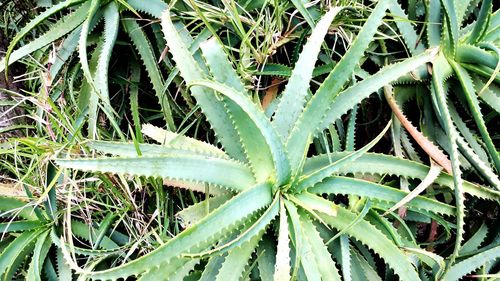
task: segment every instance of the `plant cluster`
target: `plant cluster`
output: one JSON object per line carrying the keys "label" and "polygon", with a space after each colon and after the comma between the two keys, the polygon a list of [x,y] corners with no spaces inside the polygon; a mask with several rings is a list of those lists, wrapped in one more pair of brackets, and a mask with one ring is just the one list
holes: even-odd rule
{"label": "plant cluster", "polygon": [[[0,275],[2,279],[59,280],[457,280],[471,275],[484,280],[499,278],[500,244],[498,217],[500,157],[495,146],[500,105],[500,15],[490,0],[327,1],[318,3],[298,1],[214,1],[69,0],[39,2],[45,9],[19,29],[16,18],[2,22],[6,34],[14,34],[0,64],[1,73],[22,83],[23,92],[8,91],[12,100],[0,100],[0,104],[22,109],[27,120],[2,128],[0,132],[16,131],[25,136],[9,138],[0,144],[2,175],[0,186]],[[20,64],[24,74],[9,75],[13,63]]]}

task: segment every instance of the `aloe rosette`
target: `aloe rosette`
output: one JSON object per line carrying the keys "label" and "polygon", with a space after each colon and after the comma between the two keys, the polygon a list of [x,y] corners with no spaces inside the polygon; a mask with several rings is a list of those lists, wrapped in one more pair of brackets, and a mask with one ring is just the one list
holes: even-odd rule
{"label": "aloe rosette", "polygon": [[[93,159],[56,159],[57,165],[73,169],[161,178],[189,189],[202,192],[204,185],[210,188],[205,200],[180,212],[179,216],[187,225],[186,229],[146,255],[110,269],[99,271],[75,268],[82,277],[100,280],[113,280],[135,276],[141,280],[178,278],[187,275],[199,264],[205,265],[200,280],[237,280],[250,274],[251,266],[257,264],[261,280],[288,280],[292,278],[312,280],[340,280],[342,275],[345,280],[377,275],[370,250],[381,258],[401,280],[419,280],[422,264],[429,265],[437,276],[444,272],[444,262],[420,248],[411,235],[400,233],[382,213],[407,196],[408,192],[361,178],[354,178],[349,175],[370,174],[391,175],[424,180],[431,169],[423,164],[391,156],[367,152],[388,131],[390,123],[371,143],[356,151],[334,151],[327,154],[308,157],[310,144],[314,138],[336,120],[374,92],[431,63],[438,64],[443,56],[436,47],[390,65],[346,87],[393,1],[380,0],[377,4],[347,51],[312,96],[308,96],[309,86],[318,54],[331,22],[345,10],[341,7],[331,8],[315,26],[292,72],[272,118],[267,117],[261,107],[254,102],[226,56],[223,46],[212,37],[200,46],[208,72],[194,58],[172,21],[169,8],[163,7],[161,17],[162,27],[169,50],[193,96],[212,127],[222,148],[148,125],[144,127],[144,133],[161,143],[157,145],[91,141],[92,149],[116,156]],[[410,212],[435,219],[450,228],[443,216],[450,217],[463,214],[463,205],[453,206],[420,194],[405,204]],[[499,193],[495,190],[460,180],[460,176],[438,173],[433,181],[442,188],[488,200],[499,200]],[[346,195],[361,198],[356,205],[335,203],[322,195]],[[483,252],[485,256],[494,256],[494,250]],[[439,67],[433,75],[439,80]],[[151,7],[150,12],[159,16]]]}

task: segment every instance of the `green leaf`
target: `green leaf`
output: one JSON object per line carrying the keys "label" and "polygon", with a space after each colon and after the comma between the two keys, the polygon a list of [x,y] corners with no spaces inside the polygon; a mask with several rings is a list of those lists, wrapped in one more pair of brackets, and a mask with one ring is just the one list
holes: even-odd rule
{"label": "green leaf", "polygon": [[23,201],[12,197],[8,197],[0,196],[0,217],[16,217],[18,216],[22,218],[27,220],[34,221],[38,219],[34,211],[34,207]]}
{"label": "green leaf", "polygon": [[274,280],[274,269],[276,265],[276,247],[274,239],[268,239],[264,238],[259,245],[257,254],[258,258],[257,263],[258,261],[258,266],[259,274],[262,280]]}
{"label": "green leaf", "polygon": [[[80,3],[86,0],[67,0],[54,5],[40,14],[32,20],[29,23],[16,33],[16,35],[11,41],[3,59],[1,64],[0,69],[5,66],[5,76],[8,77],[8,65],[15,61],[10,60],[11,55],[15,47],[20,40],[26,36],[29,32],[48,18],[54,14],[64,9],[69,7]],[[3,62],[5,60],[5,65]]]}
{"label": "green leaf", "polygon": [[[244,150],[240,143],[240,139],[237,132],[232,123],[230,116],[225,107],[224,103],[219,100],[213,91],[209,91],[199,87],[192,87],[191,91],[197,102],[200,106],[207,119],[211,124],[220,142],[228,155],[235,159],[242,161],[246,161]],[[162,15],[162,29],[170,51],[183,78],[188,84],[194,81],[206,78],[198,63],[195,61],[188,48],[173,24],[170,17],[170,10],[166,9]]]}
{"label": "green leaf", "polygon": [[474,44],[480,40],[485,34],[487,30],[492,11],[492,0],[485,0],[483,1],[482,1],[480,10],[475,23],[474,28],[470,35],[468,39],[468,43],[473,44]]}
{"label": "green leaf", "polygon": [[281,95],[277,109],[274,116],[273,125],[284,142],[288,137],[290,132],[302,111],[306,98],[316,61],[322,45],[324,38],[328,31],[332,21],[343,8],[335,7],[324,15],[313,30],[311,35],[308,39],[291,74],[291,76],[284,90]]}
{"label": "green leaf", "polygon": [[495,247],[481,252],[452,266],[446,274],[441,279],[445,281],[452,280],[457,280],[488,262],[492,262],[499,258],[500,258],[500,246],[495,246]]}
{"label": "green leaf", "polygon": [[99,9],[100,5],[100,0],[90,0],[90,6],[86,12],[86,18],[82,25],[82,31],[80,35],[79,44],[78,49],[79,47],[79,53],[81,68],[86,79],[90,86],[93,91],[97,90],[95,87],[89,64],[87,53],[87,45],[88,35],[90,31],[91,22]]}
{"label": "green leaf", "polygon": [[38,237],[45,229],[38,229],[24,232],[20,235],[5,248],[0,255],[0,276],[4,281],[12,280],[14,274],[23,261],[27,256],[34,248],[34,242]]}
{"label": "green leaf", "polygon": [[[293,171],[297,170],[303,157],[304,148],[308,146],[308,136],[324,128],[319,126],[322,122],[323,116],[329,111],[335,111],[330,108],[331,103],[342,89],[346,83],[352,76],[353,71],[358,64],[365,51],[373,37],[387,9],[390,4],[390,0],[380,0],[361,30],[347,52],[324,81],[315,94],[308,103],[294,126],[286,145],[289,155],[291,166]],[[356,100],[355,105],[361,100]]]}
{"label": "green leaf", "polygon": [[[236,103],[230,98],[223,96],[221,101],[223,102],[240,139],[241,144],[252,169],[256,175],[257,181],[264,181],[271,175],[274,170],[273,160],[271,156],[271,152],[266,140],[265,135],[262,134],[262,130],[240,104]],[[219,84],[226,86],[242,97],[248,96],[240,80],[227,60],[221,46],[213,39],[206,42],[204,48],[202,45],[202,50],[206,58],[211,71]],[[251,102],[245,103],[254,109],[255,105]],[[267,118],[264,118],[263,124],[268,123]],[[221,90],[210,87],[214,91]]]}
{"label": "green leaf", "polygon": [[455,56],[455,52],[457,47],[459,23],[457,17],[454,0],[441,0],[441,4],[445,13],[446,25],[446,29],[448,33],[448,41],[446,41],[446,46],[449,47],[449,50],[445,48],[450,54],[453,58]]}
{"label": "green leaf", "polygon": [[406,45],[411,55],[417,55],[425,51],[425,46],[421,42],[419,36],[412,25],[412,21],[408,19],[408,17],[403,10],[397,0],[393,0],[393,3],[389,7],[390,12],[395,16],[395,22]]}
{"label": "green leaf", "polygon": [[222,45],[217,41],[215,37],[213,37],[199,45],[201,49],[209,67],[211,73],[217,81],[230,87],[241,93],[246,93],[246,90],[240,78],[236,72],[228,59],[227,55],[224,50]]}
{"label": "green leaf", "polygon": [[142,12],[146,13],[156,18],[160,18],[161,17],[163,12],[168,8],[168,4],[161,0],[148,0],[147,2],[142,0],[127,0],[127,3],[136,10]]}
{"label": "green leaf", "polygon": [[285,281],[290,280],[291,268],[290,261],[291,263],[290,254],[291,254],[290,247],[289,231],[288,218],[287,214],[283,200],[280,200],[280,204],[279,227],[278,232],[277,247],[276,262],[274,274],[274,281]]}
{"label": "green leaf", "polygon": [[[340,169],[339,174],[363,174],[392,175],[401,176],[423,180],[429,171],[429,167],[417,162],[388,155],[372,153],[366,153],[353,162],[345,166]],[[322,155],[310,158],[306,162],[304,169],[305,172],[309,173],[343,157],[347,156],[349,152],[333,152],[327,155]],[[465,192],[476,197],[497,201],[500,200],[500,193],[494,190],[467,181],[463,181],[463,188]],[[435,181],[435,183],[453,190],[454,185],[452,176],[442,173]]]}
{"label": "green leaf", "polygon": [[[173,145],[139,144],[121,142],[103,141],[91,141],[88,146],[91,148],[104,153],[126,157],[143,156],[152,157],[171,154],[197,155],[199,156],[203,155],[223,159],[229,159],[223,152],[214,147],[210,150],[198,150],[188,144],[180,142],[174,142]],[[138,150],[140,151],[140,155],[138,154]]]}
{"label": "green leaf", "polygon": [[325,244],[318,231],[310,219],[302,212],[301,217],[301,225],[307,241],[311,250],[322,280],[341,280],[340,276],[337,270],[335,263],[332,258]]}
{"label": "green leaf", "polygon": [[[398,247],[376,228],[365,220],[362,220],[347,230],[346,234],[358,240],[370,248],[376,253],[391,267],[401,280],[420,280],[412,264],[408,260]],[[320,213],[319,216],[331,226],[339,230],[346,228],[356,218],[355,214],[348,210],[341,207],[338,210],[338,215],[335,217],[331,217]]]}
{"label": "green leaf", "polygon": [[460,249],[463,238],[465,221],[464,220],[465,214],[463,182],[461,174],[458,150],[457,144],[458,134],[455,127],[452,122],[447,105],[447,100],[446,93],[443,86],[446,77],[445,73],[449,72],[450,66],[444,56],[441,53],[433,63],[433,67],[432,86],[434,90],[435,98],[432,102],[435,102],[435,107],[438,108],[444,124],[445,133],[447,134],[451,146],[450,155],[452,167],[455,199],[456,203],[457,231],[453,253],[451,257],[451,263],[453,263]]}
{"label": "green leaf", "polygon": [[473,84],[472,80],[467,71],[458,64],[454,62],[450,62],[450,63],[454,70],[462,86],[463,91],[470,111],[474,119],[482,137],[482,139],[485,143],[490,157],[493,161],[494,164],[497,171],[500,171],[500,157],[494,144],[492,139],[489,134],[483,117],[479,105]]}
{"label": "green leaf", "polygon": [[100,52],[94,80],[98,92],[97,94],[104,103],[105,107],[112,112],[109,95],[108,82],[109,79],[108,74],[108,69],[113,49],[119,30],[119,13],[117,3],[112,2],[105,6],[103,14],[105,23],[104,26],[104,43]]}
{"label": "green leaf", "polygon": [[384,67],[375,74],[352,86],[347,89],[334,98],[326,115],[321,121],[320,125],[316,131],[316,133],[325,128],[349,110],[376,91],[386,85],[389,84],[405,74],[419,68],[432,60],[436,54],[436,50],[431,49],[419,55],[409,58],[397,63]]}
{"label": "green leaf", "polygon": [[47,239],[48,233],[49,235],[50,230],[48,230],[39,235],[37,239],[33,253],[32,259],[31,260],[26,278],[28,280],[41,281],[41,275],[42,267],[52,244],[52,241],[49,239]]}
{"label": "green leaf", "polygon": [[[318,194],[322,194],[326,193],[337,194],[355,195],[371,199],[394,203],[398,202],[410,193],[398,189],[358,179],[348,178],[349,177],[334,176],[308,189],[311,192]],[[421,196],[418,196],[409,201],[406,206],[410,209],[419,210],[424,210],[445,215],[454,215],[455,212],[455,208],[451,206],[432,199]]]}
{"label": "green leaf", "polygon": [[250,259],[252,254],[257,246],[262,237],[263,231],[254,236],[250,239],[244,244],[239,247],[229,251],[221,267],[217,276],[216,281],[220,281],[233,280],[238,281],[242,276],[244,272],[245,267]]}
{"label": "green leaf", "polygon": [[150,177],[159,177],[167,179],[195,182],[200,181],[225,187],[231,189],[241,191],[246,189],[253,185],[255,181],[249,168],[238,162],[205,156],[189,155],[181,155],[171,154],[166,156],[148,157],[123,158],[81,159],[57,159],[56,163],[62,167],[82,170],[87,171],[95,171],[125,174]]}
{"label": "green leaf", "polygon": [[143,30],[136,20],[130,19],[124,19],[122,23],[139,54],[142,62],[145,68],[161,107],[163,113],[163,117],[167,124],[168,130],[175,130],[176,128],[171,111],[169,98],[165,91],[164,80],[162,76],[150,42]]}
{"label": "green leaf", "polygon": [[18,232],[31,230],[39,227],[43,225],[39,220],[29,220],[27,221],[15,221],[0,223],[0,233]]}
{"label": "green leaf", "polygon": [[488,233],[488,229],[487,224],[483,222],[481,226],[477,230],[474,234],[468,241],[464,243],[459,253],[461,256],[466,255],[471,252],[476,251],[484,241],[486,238]]}
{"label": "green leaf", "polygon": [[314,20],[312,17],[312,16],[304,5],[305,1],[301,0],[291,0],[291,1],[300,13],[304,18],[309,25],[309,26],[314,27],[315,25]]}
{"label": "green leaf", "polygon": [[[55,24],[45,33],[39,37],[27,44],[17,49],[10,54],[8,65],[9,65],[45,46],[50,44],[73,30],[83,23],[86,19],[86,15],[85,11],[89,10],[90,5],[90,1],[88,1],[80,5],[78,9],[69,15],[65,16]],[[5,71],[7,64],[4,57],[0,62],[0,72]]]}
{"label": "green leaf", "polygon": [[[244,129],[251,129],[251,127],[243,128],[238,128],[240,135],[244,134],[248,137],[242,140],[245,144],[249,144],[245,148],[248,154],[249,160],[253,168],[256,172],[257,180],[266,180],[270,175],[274,176],[278,186],[286,182],[290,177],[291,172],[288,159],[282,142],[264,113],[256,107],[249,97],[237,92],[233,89],[217,82],[205,80],[203,81],[194,81],[189,85],[194,86],[203,86],[212,89],[225,96],[237,105],[246,115],[248,122],[252,122],[257,130],[245,132]],[[255,141],[262,136],[263,146],[257,146],[251,141]],[[257,149],[254,153],[250,154],[249,151],[250,148]],[[270,154],[266,155],[266,149]],[[235,121],[236,125],[240,123]],[[274,175],[271,173],[277,173]]]}
{"label": "green leaf", "polygon": [[304,173],[304,176],[300,179],[296,190],[300,192],[305,189],[309,188],[322,181],[336,172],[346,165],[353,162],[360,157],[369,150],[383,137],[390,127],[391,123],[389,122],[383,130],[378,136],[369,143],[359,150],[351,153],[345,157],[325,166],[320,169],[316,170],[312,173]]}
{"label": "green leaf", "polygon": [[241,193],[220,207],[195,225],[185,230],[181,233],[148,254],[126,264],[102,271],[86,273],[86,276],[95,279],[113,279],[122,278],[143,273],[149,268],[157,266],[168,267],[168,262],[182,254],[190,253],[192,249],[207,248],[216,242],[224,239],[225,235],[238,227],[245,218],[271,203],[272,199],[271,192],[271,187],[267,184],[260,184]]}

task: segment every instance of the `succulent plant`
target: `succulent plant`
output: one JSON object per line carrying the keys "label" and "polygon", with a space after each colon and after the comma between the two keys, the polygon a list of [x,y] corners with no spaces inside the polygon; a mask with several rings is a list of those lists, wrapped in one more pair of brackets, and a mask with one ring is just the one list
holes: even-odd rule
{"label": "succulent plant", "polygon": [[[198,264],[202,265],[200,280],[237,280],[250,274],[256,264],[261,280],[287,280],[291,278],[302,280],[342,280],[354,280],[376,275],[373,253],[379,256],[400,280],[420,280],[423,267],[433,274],[450,280],[462,270],[460,263],[452,266],[454,254],[447,269],[443,258],[420,248],[408,226],[404,232],[394,227],[384,213],[410,193],[357,175],[367,174],[396,176],[434,182],[442,193],[455,192],[457,205],[453,206],[429,196],[414,195],[406,204],[409,213],[420,220],[435,220],[448,230],[452,225],[444,217],[457,217],[460,228],[464,213],[461,197],[467,194],[479,198],[499,201],[498,191],[460,179],[457,166],[456,144],[452,145],[451,161],[454,177],[417,162],[387,155],[366,152],[389,130],[390,123],[373,141],[357,151],[331,151],[325,154],[311,156],[310,143],[332,123],[382,87],[405,81],[417,72],[428,76],[426,66],[433,65],[433,83],[439,111],[444,117],[446,132],[453,133],[445,108],[441,81],[446,75],[441,69],[446,60],[441,47],[434,47],[387,66],[359,81],[352,76],[388,10],[395,2],[391,0],[379,0],[375,7],[342,59],[336,64],[317,90],[311,95],[310,82],[321,45],[332,20],[340,13],[347,12],[341,7],[331,8],[316,25],[308,39],[270,118],[254,101],[228,60],[223,47],[214,37],[201,45],[205,66],[196,61],[172,22],[169,8],[161,14],[162,27],[169,50],[193,96],[212,127],[222,148],[149,125],[144,126],[143,132],[160,143],[159,145],[95,141],[89,144],[95,150],[116,156],[91,159],[56,159],[58,166],[81,170],[164,178],[172,185],[206,193],[206,200],[179,212],[179,216],[185,223],[186,229],[148,254],[110,269],[79,268],[73,261],[73,267],[84,279],[111,280],[136,276],[141,280],[179,278],[189,275]],[[484,258],[498,257],[498,246],[482,253]],[[469,268],[478,262],[469,260]],[[342,195],[348,195],[348,200],[341,200]],[[62,251],[68,253],[63,243]]]}

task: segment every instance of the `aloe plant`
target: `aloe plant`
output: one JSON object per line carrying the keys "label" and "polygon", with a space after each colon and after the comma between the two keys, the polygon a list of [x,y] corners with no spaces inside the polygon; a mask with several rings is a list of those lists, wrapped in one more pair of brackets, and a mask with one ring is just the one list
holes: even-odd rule
{"label": "aloe plant", "polygon": [[[79,91],[79,106],[82,112],[88,112],[88,135],[94,139],[98,138],[97,133],[98,113],[100,108],[106,115],[115,129],[119,127],[116,113],[111,105],[109,89],[109,65],[120,28],[125,30],[135,46],[150,79],[153,89],[161,107],[163,117],[170,129],[174,130],[175,126],[169,98],[165,94],[166,88],[165,81],[157,64],[157,59],[149,39],[136,20],[121,16],[124,10],[128,10],[138,15],[140,11],[150,15],[155,8],[164,9],[164,2],[158,1],[154,4],[146,4],[142,1],[132,0],[127,1],[123,0],[66,0],[52,6],[36,17],[20,30],[12,40],[4,57],[0,61],[0,71],[8,75],[8,66],[49,45],[64,37],[64,44],[53,54],[48,56],[50,67],[47,72],[48,81],[46,87],[50,87],[52,82],[56,80],[64,64],[69,64],[72,53],[77,53],[83,74],[83,82]],[[25,45],[18,48],[18,43],[33,30],[52,16],[69,11],[69,13],[63,16],[44,33]],[[101,20],[104,22],[102,34],[95,34],[94,30]],[[100,39],[98,44],[93,48],[95,41],[88,40],[91,35],[97,35]],[[116,133],[121,134],[121,130],[117,129]]]}
{"label": "aloe plant", "polygon": [[[470,24],[461,27],[471,10],[467,8],[472,1],[427,1],[426,6],[428,12],[428,23],[425,30],[426,40],[418,40],[418,36],[410,22],[403,20],[408,18],[402,8],[395,1],[390,11],[403,19],[396,23],[411,54],[421,53],[427,47],[439,46],[442,51],[433,62],[431,73],[421,72],[429,90],[424,93],[432,100],[432,108],[428,106],[428,116],[434,111],[434,117],[428,117],[426,124],[421,124],[422,130],[429,132],[440,132],[444,137],[440,144],[450,156],[450,168],[454,177],[455,197],[457,208],[457,232],[454,250],[447,268],[451,270],[445,276],[455,276],[459,265],[451,267],[459,256],[464,237],[465,200],[462,176],[463,170],[473,170],[497,189],[500,183],[498,176],[500,157],[490,134],[494,128],[487,128],[483,113],[489,108],[498,112],[498,90],[494,84],[498,82],[498,73],[500,68],[497,25],[498,11],[494,12],[492,1],[483,1],[478,12],[478,17]],[[456,105],[458,97],[458,102],[465,110],[465,114],[459,114]],[[462,268],[462,274],[469,273],[478,267]],[[431,23],[441,20],[441,16],[445,25],[439,26]],[[473,119],[475,127],[465,124],[467,119]],[[440,140],[428,134],[435,142]],[[481,140],[476,136],[481,135]]]}
{"label": "aloe plant", "polygon": [[[380,88],[405,79],[407,74],[418,71],[432,63],[437,66],[443,56],[438,48],[432,48],[388,66],[358,82],[352,76],[389,8],[394,4],[392,0],[380,0],[377,4],[347,51],[312,96],[308,95],[316,60],[331,22],[339,13],[348,12],[342,7],[331,8],[315,26],[293,70],[271,118],[266,115],[260,105],[255,103],[226,56],[223,46],[215,39],[208,40],[200,46],[208,70],[195,59],[173,23],[169,8],[161,14],[162,27],[169,50],[193,96],[212,127],[222,148],[149,125],[143,127],[142,132],[161,143],[157,145],[95,141],[89,145],[95,150],[116,156],[93,159],[56,159],[58,166],[80,170],[163,178],[172,185],[206,193],[206,200],[185,209],[178,214],[187,228],[146,255],[107,270],[78,267],[75,262],[70,262],[74,269],[85,278],[100,280],[113,280],[135,276],[142,280],[188,276],[198,264],[203,265],[200,280],[236,280],[249,275],[256,264],[262,280],[285,280],[296,278],[302,280],[331,280],[367,278],[377,275],[370,250],[377,254],[401,280],[420,280],[421,267],[428,266],[438,279],[445,271],[443,258],[421,249],[410,232],[401,233],[382,214],[407,196],[409,192],[348,175],[383,174],[425,180],[432,171],[428,166],[412,161],[381,154],[367,153],[387,132],[389,125],[370,143],[356,151],[336,151],[308,157],[311,141],[333,122]],[[462,200],[453,206],[430,197],[416,195],[406,205],[411,214],[437,220],[448,230],[451,224],[441,216],[457,217],[460,226],[463,214]],[[457,162],[452,153],[453,175],[439,173],[432,178],[442,193],[455,192],[458,198],[466,194],[479,198],[498,201],[499,191],[462,180],[456,173]],[[349,204],[327,200],[332,195],[349,195]],[[484,251],[484,257],[494,258],[496,251]],[[444,277],[461,275],[452,269]],[[464,261],[474,265],[479,258]],[[62,243],[62,251],[68,253],[67,249]]]}

